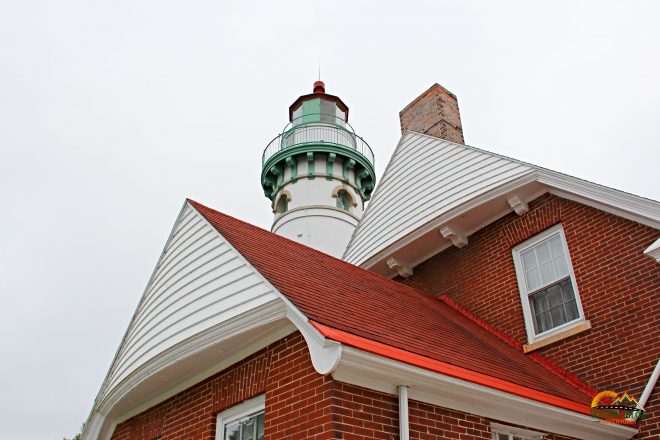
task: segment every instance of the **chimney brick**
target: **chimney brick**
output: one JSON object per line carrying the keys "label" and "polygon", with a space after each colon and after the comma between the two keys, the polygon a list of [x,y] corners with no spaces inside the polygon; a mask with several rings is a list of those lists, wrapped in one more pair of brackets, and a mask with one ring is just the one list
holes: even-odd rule
{"label": "chimney brick", "polygon": [[464,144],[461,120],[456,96],[436,83],[414,100],[399,113],[402,132],[408,130],[426,134],[460,144]]}

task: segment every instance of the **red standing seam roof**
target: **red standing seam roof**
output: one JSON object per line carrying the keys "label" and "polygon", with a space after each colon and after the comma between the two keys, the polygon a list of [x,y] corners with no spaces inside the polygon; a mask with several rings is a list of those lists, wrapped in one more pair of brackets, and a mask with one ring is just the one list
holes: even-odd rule
{"label": "red standing seam roof", "polygon": [[187,201],[272,284],[312,321],[326,327],[337,330],[336,334],[348,334],[405,352],[493,378],[583,405],[590,406],[591,396],[586,387],[573,383],[551,368],[525,354],[499,335],[462,313],[455,307],[424,292],[363,269],[306,246],[214,210],[192,200]]}

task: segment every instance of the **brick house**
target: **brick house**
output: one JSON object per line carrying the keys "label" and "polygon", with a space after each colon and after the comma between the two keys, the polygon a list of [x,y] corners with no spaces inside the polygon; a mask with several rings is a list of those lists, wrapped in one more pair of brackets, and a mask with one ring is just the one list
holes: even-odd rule
{"label": "brick house", "polygon": [[[292,130],[306,130],[305,144],[282,143],[269,159],[264,152],[262,183],[275,212],[274,234],[190,200],[185,202],[97,398],[83,433],[84,439],[453,439],[651,439],[660,436],[660,394],[655,391],[660,353],[660,203],[464,145],[456,96],[435,84],[401,112],[402,137],[373,196],[368,156],[356,156],[343,141],[309,143],[310,117],[319,114],[318,125],[327,131],[327,109],[347,122],[349,108],[317,82],[313,94],[300,97],[289,110]],[[629,425],[604,422],[591,416],[593,397],[605,390],[634,395],[646,411],[645,418]],[[342,239],[328,240],[323,229],[355,220],[341,260],[330,255]],[[320,197],[300,207],[294,203],[317,191]],[[324,218],[317,233],[309,214]],[[312,229],[309,236],[298,232],[296,223]],[[296,127],[296,111],[307,121]]]}

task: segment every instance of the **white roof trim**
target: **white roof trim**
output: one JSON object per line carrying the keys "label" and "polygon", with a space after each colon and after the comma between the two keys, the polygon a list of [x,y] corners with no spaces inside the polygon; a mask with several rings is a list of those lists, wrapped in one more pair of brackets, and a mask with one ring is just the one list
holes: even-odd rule
{"label": "white roof trim", "polygon": [[[461,216],[501,196],[517,197],[517,192],[523,189],[533,189],[534,197],[528,197],[524,200],[518,199],[519,203],[524,204],[547,192],[636,222],[660,230],[660,203],[654,200],[638,196],[510,158],[466,145],[452,144],[458,147],[529,167],[530,171],[521,176],[505,182],[498,186],[489,188],[455,206],[428,219],[426,223],[407,233],[396,241],[379,248],[377,244],[366,245],[368,250],[350,250],[353,245],[365,247],[364,239],[357,239],[365,225],[370,222],[370,210],[382,191],[377,187],[371,203],[367,208],[343,257],[365,268],[372,268],[377,264],[381,264],[384,258],[397,256],[397,252],[431,231],[443,225],[457,220]],[[422,134],[406,131],[402,136],[380,183],[381,187],[388,177],[388,171],[397,160],[398,152],[407,137],[426,138],[437,141],[439,148],[448,141]],[[487,224],[486,220],[493,221],[507,213],[504,211],[492,214],[489,219],[485,218],[482,227]],[[468,236],[479,229],[464,231]]]}
{"label": "white roof trim", "polygon": [[660,203],[653,200],[634,195],[567,175],[544,169],[539,169],[536,180],[553,188],[551,192],[561,197],[576,201],[627,219],[635,221],[655,229],[660,229]]}

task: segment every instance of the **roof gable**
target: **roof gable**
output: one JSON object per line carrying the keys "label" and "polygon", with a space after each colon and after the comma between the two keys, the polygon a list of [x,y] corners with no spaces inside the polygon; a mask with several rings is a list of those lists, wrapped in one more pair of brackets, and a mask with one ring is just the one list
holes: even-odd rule
{"label": "roof gable", "polygon": [[229,366],[252,344],[269,344],[296,329],[280,319],[281,296],[187,201],[182,208],[99,392],[85,428],[85,438],[107,438],[113,430],[111,421],[127,417],[176,393],[184,384],[197,381],[220,368]]}
{"label": "roof gable", "polygon": [[401,263],[413,266],[454,244],[461,246],[465,244],[468,236],[513,210],[522,214],[528,202],[547,192],[566,198],[660,229],[660,203],[476,148],[451,142],[423,134],[407,131],[403,135],[367,208],[344,254],[345,260],[389,276],[395,275],[396,271],[386,263],[391,257]]}

